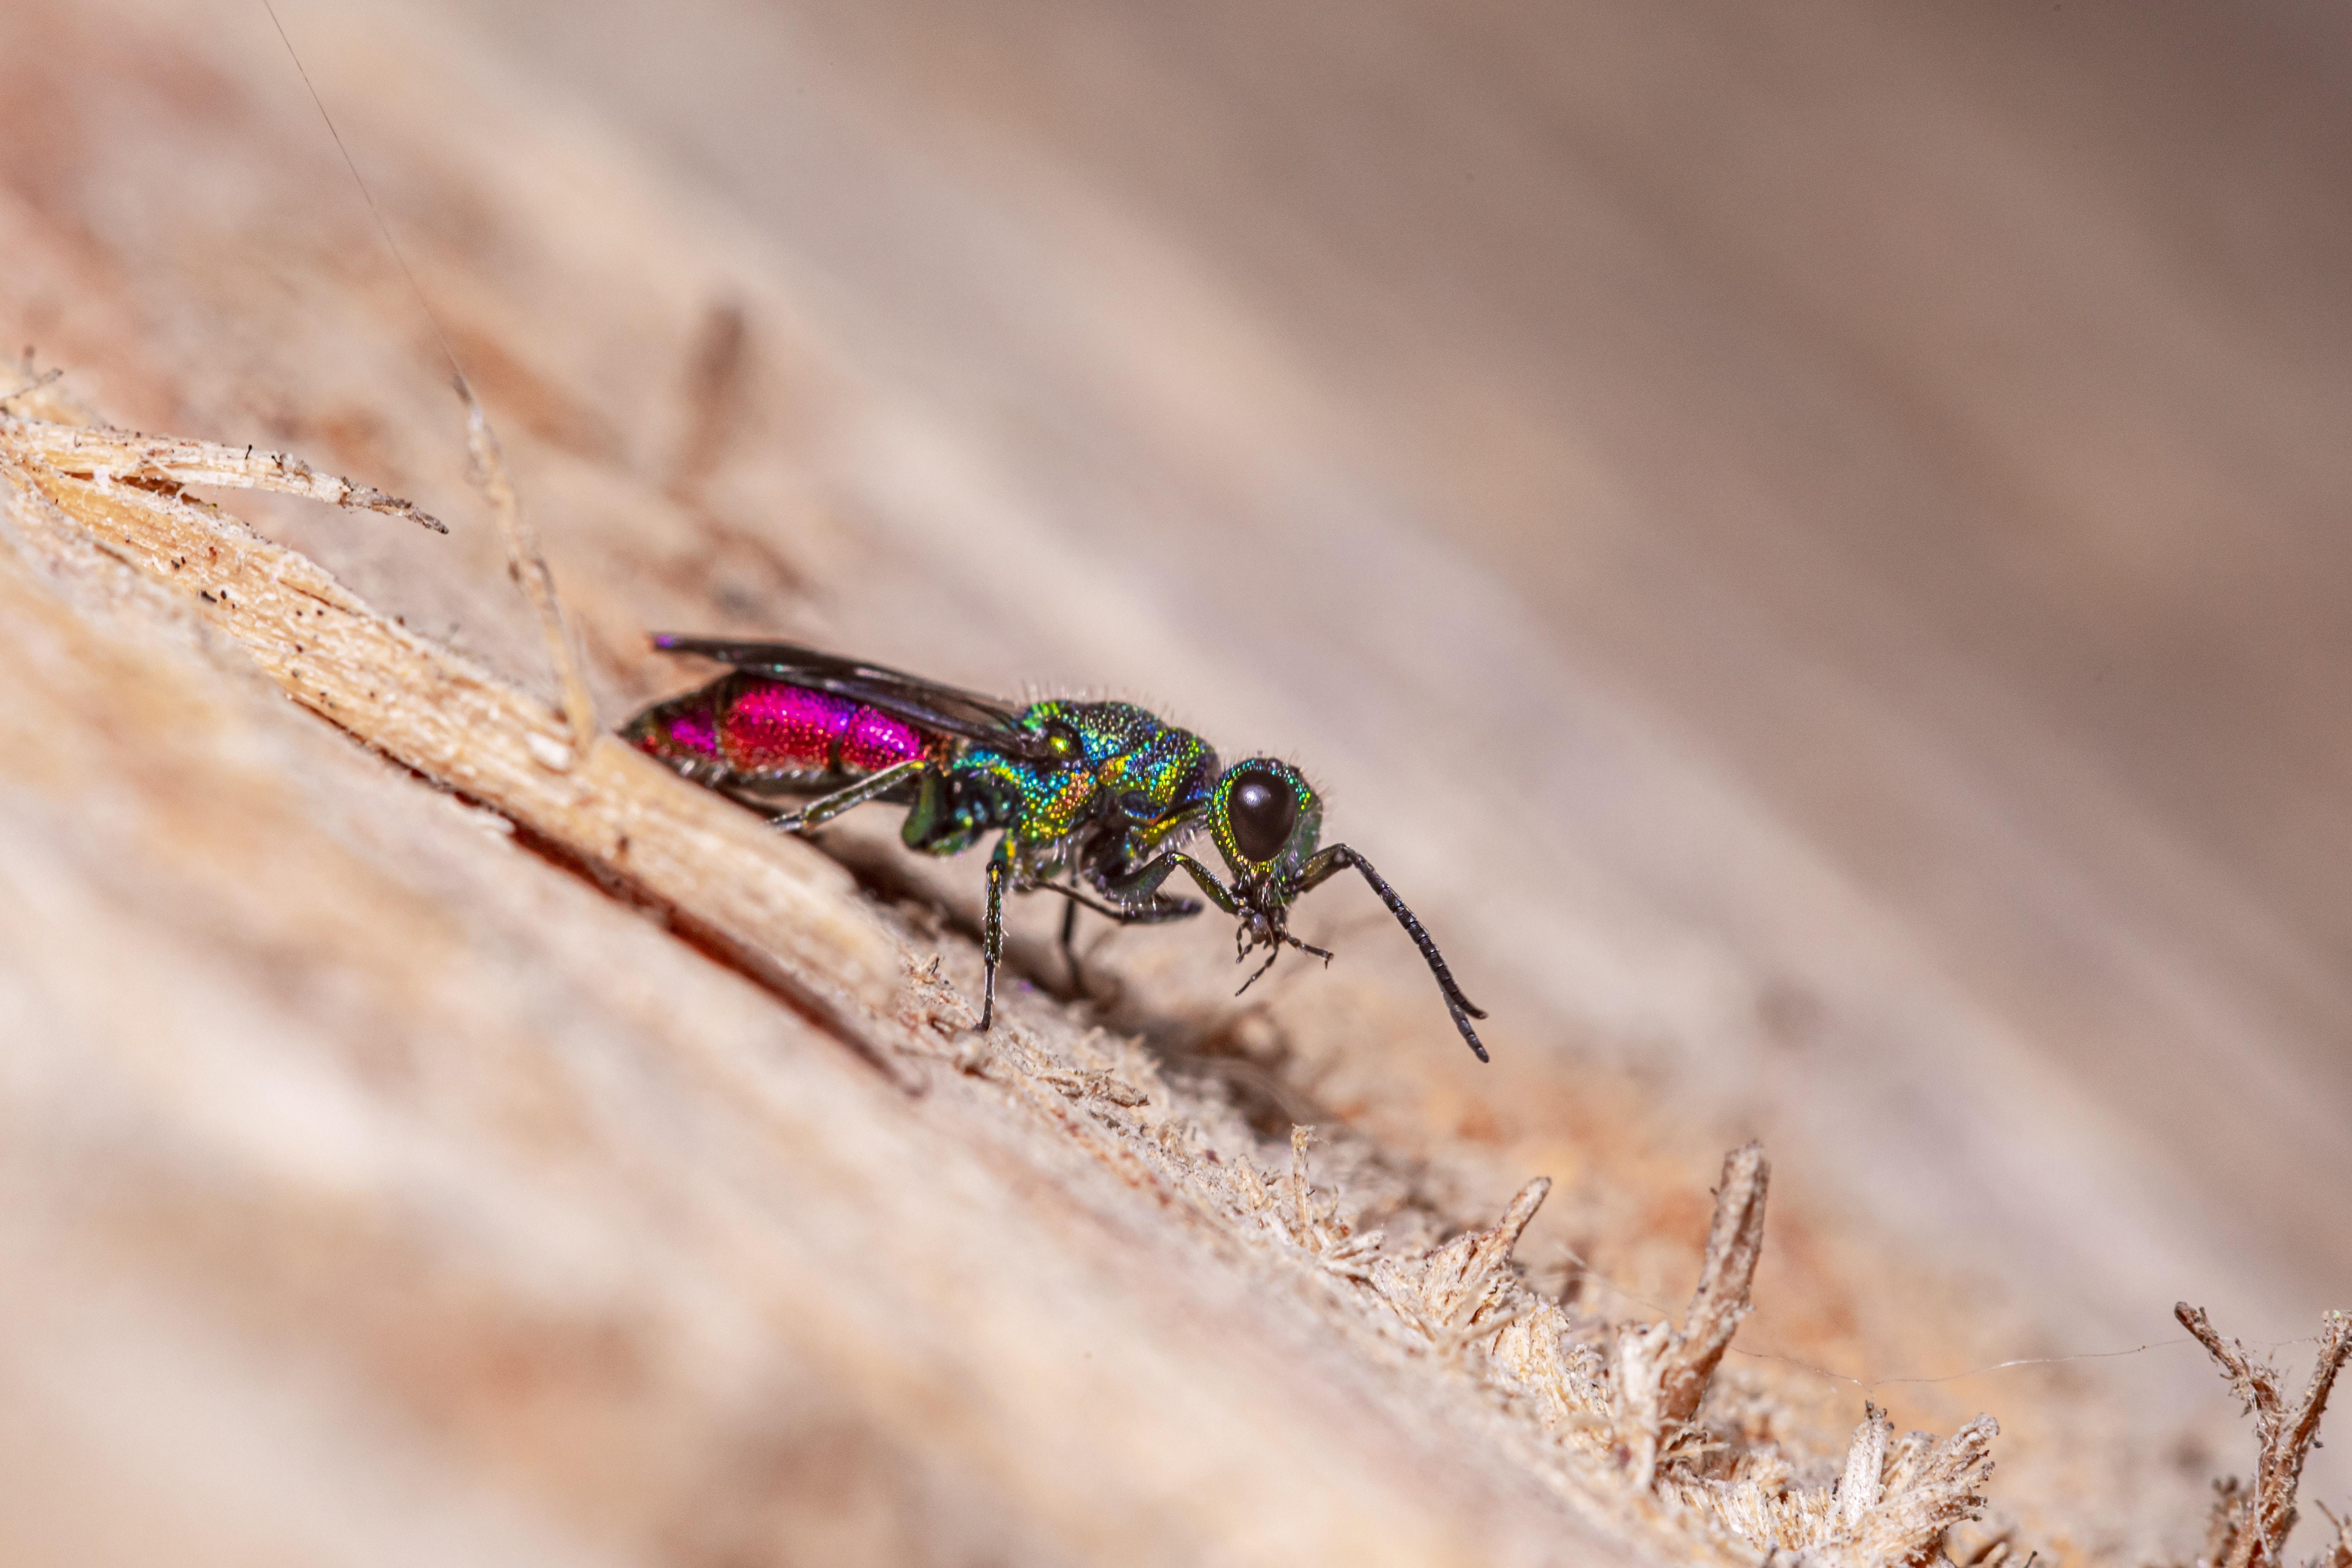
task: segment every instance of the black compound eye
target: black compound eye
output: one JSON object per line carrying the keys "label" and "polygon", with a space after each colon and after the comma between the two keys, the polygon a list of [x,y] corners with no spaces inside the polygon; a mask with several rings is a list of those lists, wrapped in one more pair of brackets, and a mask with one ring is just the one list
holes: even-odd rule
{"label": "black compound eye", "polygon": [[1235,773],[1227,797],[1227,812],[1235,845],[1245,858],[1259,864],[1272,860],[1285,847],[1299,817],[1297,797],[1284,779],[1267,770],[1249,766]]}
{"label": "black compound eye", "polygon": [[1135,790],[1126,792],[1118,797],[1119,807],[1126,816],[1137,821],[1150,821],[1158,815],[1158,808],[1152,797],[1146,792]]}

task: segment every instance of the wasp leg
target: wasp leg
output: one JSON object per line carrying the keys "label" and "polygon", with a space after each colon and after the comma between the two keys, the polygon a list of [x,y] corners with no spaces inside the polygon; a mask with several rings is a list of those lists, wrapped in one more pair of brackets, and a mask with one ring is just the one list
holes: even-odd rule
{"label": "wasp leg", "polygon": [[[1083,975],[1074,941],[1079,908],[1078,896],[1072,894],[1070,902],[1066,904],[1060,931],[1059,943],[1068,972],[1073,991],[1082,1000],[1086,992]],[[1057,887],[1054,890],[1066,891]]]}
{"label": "wasp leg", "polygon": [[807,804],[796,811],[772,816],[768,824],[781,831],[794,832],[806,830],[891,791],[924,768],[925,762],[919,759],[896,764],[867,776],[845,788]]}
{"label": "wasp leg", "polygon": [[1120,923],[1160,923],[1197,914],[1202,907],[1198,901],[1152,893],[1150,902],[1140,908],[1120,909],[1092,899],[1072,888],[1051,882],[1037,884],[1037,890],[1052,891],[1068,900],[1062,926],[1060,942],[1074,988],[1082,994],[1086,990],[1074,941],[1077,911],[1083,907]]}
{"label": "wasp leg", "polygon": [[984,1033],[992,1029],[994,984],[1003,945],[1003,902],[1004,887],[1012,870],[1011,835],[1001,837],[986,866],[987,896],[983,925],[983,1006],[978,1030]]}
{"label": "wasp leg", "polygon": [[1122,909],[1097,900],[1072,888],[1054,883],[1039,883],[1034,890],[1051,891],[1069,900],[1074,908],[1083,907],[1120,923],[1160,923],[1198,914],[1202,906],[1196,900],[1155,894],[1150,904],[1141,908]]}
{"label": "wasp leg", "polygon": [[1465,1042],[1482,1062],[1491,1059],[1468,1020],[1486,1017],[1486,1014],[1469,1000],[1455,982],[1434,942],[1416,917],[1368,861],[1346,844],[1326,847],[1307,863],[1294,887],[1293,897],[1305,893],[1344,868],[1358,869],[1413,940],[1438,983],[1449,1012]]}
{"label": "wasp leg", "polygon": [[1140,919],[1150,921],[1178,919],[1198,911],[1190,900],[1165,898],[1157,891],[1172,871],[1184,870],[1220,910],[1238,919],[1242,911],[1232,892],[1201,862],[1179,851],[1170,851],[1141,864],[1127,876],[1104,883],[1105,890],[1125,901],[1153,900],[1146,909],[1165,911],[1136,917],[1115,916],[1123,920]]}
{"label": "wasp leg", "polygon": [[950,779],[935,766],[921,773],[901,828],[901,840],[909,849],[941,857],[954,856],[971,847],[993,822],[988,804],[951,786]]}

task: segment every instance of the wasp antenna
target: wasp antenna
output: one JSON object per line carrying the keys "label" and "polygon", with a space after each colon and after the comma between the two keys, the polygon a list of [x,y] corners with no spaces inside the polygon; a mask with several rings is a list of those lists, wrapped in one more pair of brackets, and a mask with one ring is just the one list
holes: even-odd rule
{"label": "wasp antenna", "polygon": [[1488,1053],[1465,1016],[1462,1009],[1455,1006],[1450,995],[1447,999],[1449,1011],[1460,1033],[1479,1061],[1486,1064],[1491,1060]]}
{"label": "wasp antenna", "polygon": [[1436,979],[1450,1014],[1465,1042],[1482,1063],[1491,1060],[1468,1020],[1486,1017],[1486,1014],[1469,1000],[1454,980],[1434,942],[1411,910],[1363,857],[1343,843],[1328,851],[1335,863],[1355,866],[1415,942]]}

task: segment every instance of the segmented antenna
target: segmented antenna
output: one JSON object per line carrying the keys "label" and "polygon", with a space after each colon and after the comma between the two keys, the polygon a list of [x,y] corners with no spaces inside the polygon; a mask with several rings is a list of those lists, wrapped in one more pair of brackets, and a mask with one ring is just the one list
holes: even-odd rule
{"label": "segmented antenna", "polygon": [[535,531],[524,515],[487,414],[470,386],[457,353],[310,75],[270,0],[261,1],[368,207],[377,229],[406,280],[447,362],[455,390],[466,407],[472,479],[492,509],[508,551],[509,574],[530,604],[540,624],[545,647],[562,694],[562,711],[569,727],[570,749],[559,763],[550,755],[541,758],[553,771],[567,772],[584,758],[599,731],[593,703],[549,567]]}

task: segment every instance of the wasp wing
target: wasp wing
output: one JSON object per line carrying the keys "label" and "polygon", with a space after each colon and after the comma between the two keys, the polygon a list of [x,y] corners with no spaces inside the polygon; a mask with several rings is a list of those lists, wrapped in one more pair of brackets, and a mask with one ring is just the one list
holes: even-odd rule
{"label": "wasp wing", "polygon": [[708,658],[742,671],[865,703],[918,727],[953,735],[1030,760],[1056,761],[1045,738],[1021,726],[1019,710],[1005,702],[899,671],[783,642],[740,641],[658,633],[651,639],[656,650]]}

